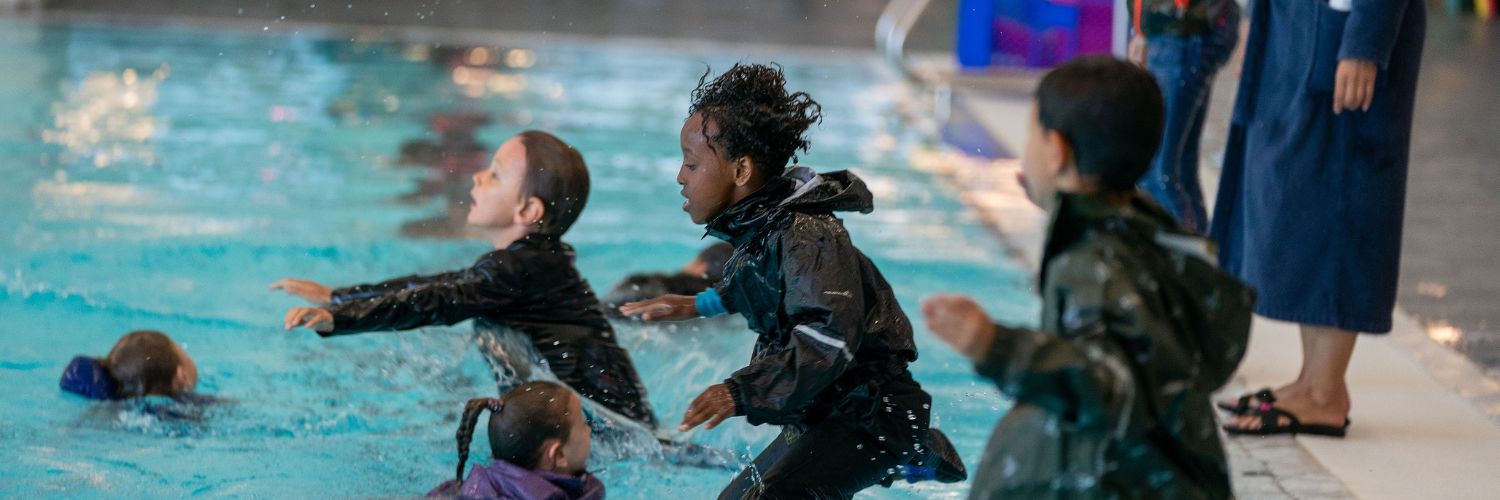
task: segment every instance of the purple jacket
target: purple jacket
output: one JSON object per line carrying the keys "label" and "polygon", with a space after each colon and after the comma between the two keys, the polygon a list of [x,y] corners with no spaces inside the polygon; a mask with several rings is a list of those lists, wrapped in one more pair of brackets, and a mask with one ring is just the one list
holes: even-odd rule
{"label": "purple jacket", "polygon": [[[487,466],[475,465],[457,493],[460,498],[483,498],[525,500],[601,500],[605,498],[604,486],[597,478],[587,473],[577,476],[567,476],[544,471],[527,470],[504,461],[497,460]],[[456,481],[450,479],[428,493],[427,497],[453,496]]]}

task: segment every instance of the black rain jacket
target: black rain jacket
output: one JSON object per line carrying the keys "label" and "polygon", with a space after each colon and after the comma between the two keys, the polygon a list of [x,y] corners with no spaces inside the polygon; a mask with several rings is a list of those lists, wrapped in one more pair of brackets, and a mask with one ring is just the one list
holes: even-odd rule
{"label": "black rain jacket", "polygon": [[1114,207],[1092,196],[1061,194],[1044,251],[1042,275],[1043,315],[1039,331],[997,326],[995,341],[976,368],[1016,402],[996,426],[971,489],[971,498],[1098,498],[1219,499],[1232,497],[1229,472],[1209,397],[1229,380],[1245,352],[1255,294],[1246,286],[1218,270],[1208,240],[1181,231],[1167,214],[1143,196],[1135,198],[1130,207]]}
{"label": "black rain jacket", "polygon": [[882,438],[897,453],[909,452],[928,428],[930,398],[911,377],[906,365],[918,358],[910,324],[889,285],[871,261],[853,245],[845,228],[832,212],[871,212],[874,200],[862,180],[846,170],[819,175],[803,166],[776,178],[708,223],[708,234],[726,240],[737,248],[724,269],[724,278],[716,288],[727,310],[745,317],[751,329],[759,334],[750,364],[732,374],[725,382],[739,410],[752,425],[778,424],[799,432],[827,417],[841,418]]}
{"label": "black rain jacket", "polygon": [[334,316],[334,331],[319,335],[334,336],[373,331],[410,329],[432,325],[450,325],[476,317],[476,329],[508,328],[526,335],[535,349],[544,357],[551,372],[581,395],[613,411],[654,428],[657,424],[639,376],[627,352],[618,345],[612,327],[599,310],[598,298],[574,266],[576,255],[571,247],[554,236],[531,234],[506,248],[484,254],[470,268],[428,276],[411,275],[374,284],[365,284],[334,290],[330,310]]}

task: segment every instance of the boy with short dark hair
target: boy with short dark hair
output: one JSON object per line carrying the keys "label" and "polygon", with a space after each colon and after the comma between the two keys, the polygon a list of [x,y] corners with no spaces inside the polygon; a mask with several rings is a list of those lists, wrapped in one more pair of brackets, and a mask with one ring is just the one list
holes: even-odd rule
{"label": "boy with short dark hair", "polygon": [[1209,397],[1235,370],[1247,344],[1253,294],[1246,286],[1217,270],[1209,243],[1176,225],[1171,217],[1134,188],[1149,166],[1162,125],[1162,97],[1151,75],[1132,64],[1106,56],[1078,58],[1050,72],[1039,85],[1022,166],[1028,197],[1052,214],[1041,270],[1043,313],[1040,330],[993,324],[977,303],[963,296],[945,295],[928,299],[922,307],[931,331],[976,362],[976,369],[1017,402],[996,427],[971,491],[971,498],[1231,498],[1229,474]]}

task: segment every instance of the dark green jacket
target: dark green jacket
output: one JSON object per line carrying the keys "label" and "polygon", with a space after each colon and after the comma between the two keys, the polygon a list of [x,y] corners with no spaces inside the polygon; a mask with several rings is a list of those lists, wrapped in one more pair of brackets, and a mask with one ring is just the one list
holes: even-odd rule
{"label": "dark green jacket", "polygon": [[[1226,23],[1226,16],[1232,12],[1237,13],[1239,8],[1235,0],[1123,0],[1129,10],[1135,32],[1145,36],[1168,35],[1185,36],[1205,34],[1218,27],[1220,23]],[[1239,30],[1239,26],[1226,26],[1227,29]]]}
{"label": "dark green jacket", "polygon": [[1211,393],[1228,381],[1241,359],[1248,338],[1253,292],[1215,268],[1207,241],[1180,231],[1167,215],[1146,198],[1138,197],[1131,207],[1116,207],[1090,196],[1062,195],[1051,224],[1042,265],[1043,315],[1039,331],[997,326],[994,344],[976,367],[1016,404],[998,424],[985,453],[971,493],[971,498],[1228,498],[1231,494],[1229,475],[1210,401]]}

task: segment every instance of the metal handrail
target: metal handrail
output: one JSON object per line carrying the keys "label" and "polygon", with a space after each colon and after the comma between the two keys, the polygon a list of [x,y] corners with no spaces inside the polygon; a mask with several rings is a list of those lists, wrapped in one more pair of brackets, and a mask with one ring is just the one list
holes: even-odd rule
{"label": "metal handrail", "polygon": [[929,4],[931,0],[891,0],[883,11],[877,22],[875,37],[876,48],[893,67],[910,80],[915,81],[919,78],[906,66],[904,56],[904,46],[909,32]]}

